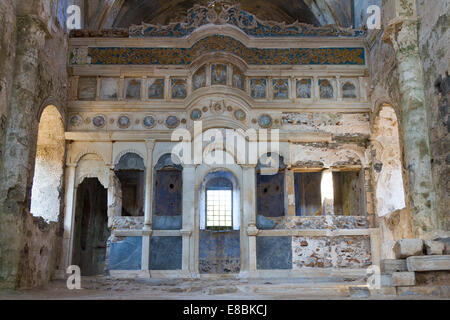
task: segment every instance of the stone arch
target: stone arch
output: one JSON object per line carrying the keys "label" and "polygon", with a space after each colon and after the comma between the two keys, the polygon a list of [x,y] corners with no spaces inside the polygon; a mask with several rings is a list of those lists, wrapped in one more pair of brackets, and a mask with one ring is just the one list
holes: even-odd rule
{"label": "stone arch", "polygon": [[96,156],[105,163],[105,165],[109,163],[110,162],[106,160],[106,156],[100,152],[96,151],[98,150],[90,149],[84,149],[84,150],[77,153],[73,160],[74,165],[75,164],[78,164],[86,155],[90,155],[91,154]]}
{"label": "stone arch", "polygon": [[77,162],[76,177],[76,181],[75,186],[79,185],[87,178],[97,178],[106,190],[109,186],[110,178],[110,168],[106,164],[102,157],[98,153],[92,152],[87,152],[82,155]]}
{"label": "stone arch", "polygon": [[48,105],[39,112],[39,123],[34,174],[32,187],[30,212],[35,216],[39,216],[48,221],[56,222],[59,218],[62,208],[62,200],[65,152],[65,128],[62,115],[57,107],[53,105]]}
{"label": "stone arch", "polygon": [[189,67],[192,74],[198,71],[201,67],[206,66],[211,63],[222,63],[226,64],[230,63],[233,67],[237,67],[240,71],[245,73],[247,71],[248,67],[247,63],[240,57],[231,53],[221,52],[212,52],[214,53],[209,52],[202,55],[198,57],[191,63]]}
{"label": "stone arch", "polygon": [[122,150],[122,151],[118,153],[113,162],[114,166],[118,164],[122,158],[124,156],[127,154],[135,154],[139,156],[143,161],[145,166],[145,161],[146,157],[139,151],[136,149],[125,149],[127,150]]}
{"label": "stone arch", "polygon": [[66,120],[66,115],[65,111],[62,107],[62,104],[60,100],[52,96],[50,96],[42,102],[42,103],[36,111],[36,120],[39,122],[45,109],[49,106],[51,106],[55,107],[58,111],[62,119],[62,120],[65,130],[67,125]]}

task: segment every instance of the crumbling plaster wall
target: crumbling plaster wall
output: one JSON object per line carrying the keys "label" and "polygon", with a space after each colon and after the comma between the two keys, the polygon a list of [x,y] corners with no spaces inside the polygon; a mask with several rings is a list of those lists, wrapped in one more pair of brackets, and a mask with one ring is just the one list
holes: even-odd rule
{"label": "crumbling plaster wall", "polygon": [[5,151],[1,154],[0,211],[0,287],[14,288],[21,287],[32,287],[45,284],[53,275],[58,266],[57,258],[62,237],[61,220],[57,223],[46,224],[41,218],[32,217],[30,213],[31,193],[34,170],[39,118],[41,111],[48,105],[56,105],[64,120],[65,111],[67,76],[66,62],[67,50],[67,36],[55,18],[59,1],[36,1],[2,1],[0,7],[1,24],[4,32],[0,32],[2,50],[0,54],[1,81],[7,81],[6,92],[1,94],[1,111],[6,117],[4,134],[1,138],[1,146]]}

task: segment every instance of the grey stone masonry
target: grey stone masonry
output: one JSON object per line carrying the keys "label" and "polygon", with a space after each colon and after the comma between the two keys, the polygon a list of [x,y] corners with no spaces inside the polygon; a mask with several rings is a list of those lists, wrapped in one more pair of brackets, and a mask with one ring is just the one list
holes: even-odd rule
{"label": "grey stone masonry", "polygon": [[419,256],[423,254],[423,240],[419,239],[401,239],[396,242],[393,249],[397,259],[403,259],[407,258],[411,256]]}
{"label": "grey stone masonry", "polygon": [[425,246],[426,254],[429,255],[443,255],[443,254],[445,250],[445,244],[441,242],[429,240],[428,240],[424,242]]}
{"label": "grey stone masonry", "polygon": [[395,272],[402,272],[407,271],[406,260],[404,259],[385,259],[381,261],[381,273],[384,274],[391,274]]}
{"label": "grey stone masonry", "polygon": [[415,284],[415,273],[413,272],[394,272],[392,275],[392,282],[393,286],[414,286]]}
{"label": "grey stone masonry", "polygon": [[434,256],[416,256],[407,258],[407,267],[409,272],[418,271],[443,271],[450,270],[450,255],[436,255]]}

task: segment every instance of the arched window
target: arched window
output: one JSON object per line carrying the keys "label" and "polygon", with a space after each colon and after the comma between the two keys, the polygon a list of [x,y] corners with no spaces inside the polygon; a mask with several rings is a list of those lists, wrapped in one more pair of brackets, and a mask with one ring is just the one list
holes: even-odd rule
{"label": "arched window", "polygon": [[65,148],[65,144],[64,127],[61,115],[56,107],[50,105],[45,108],[40,118],[37,143],[36,152],[36,157],[31,199],[31,213],[35,216],[43,217],[46,221],[58,221],[61,205],[63,177]]}
{"label": "arched window", "polygon": [[233,189],[232,182],[225,178],[218,177],[209,181],[206,186],[206,227],[211,228],[232,229],[233,223],[232,217],[233,213],[232,207],[233,201],[232,193]]}
{"label": "arched window", "polygon": [[207,229],[212,230],[240,230],[240,194],[237,180],[231,172],[218,170],[218,171],[210,172],[205,178],[200,189],[200,229],[203,230]]}

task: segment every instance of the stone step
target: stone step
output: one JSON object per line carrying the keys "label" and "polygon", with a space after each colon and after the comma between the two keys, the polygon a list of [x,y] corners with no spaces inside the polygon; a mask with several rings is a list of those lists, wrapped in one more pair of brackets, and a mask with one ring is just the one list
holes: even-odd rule
{"label": "stone step", "polygon": [[[360,283],[350,283],[348,284],[338,283],[280,283],[278,284],[245,285],[237,287],[243,292],[262,294],[268,294],[272,295],[278,292],[284,296],[307,297],[350,297],[352,289],[357,288],[367,292],[369,296],[367,285]],[[358,295],[365,296],[365,294],[361,294],[356,290],[352,290]]]}

